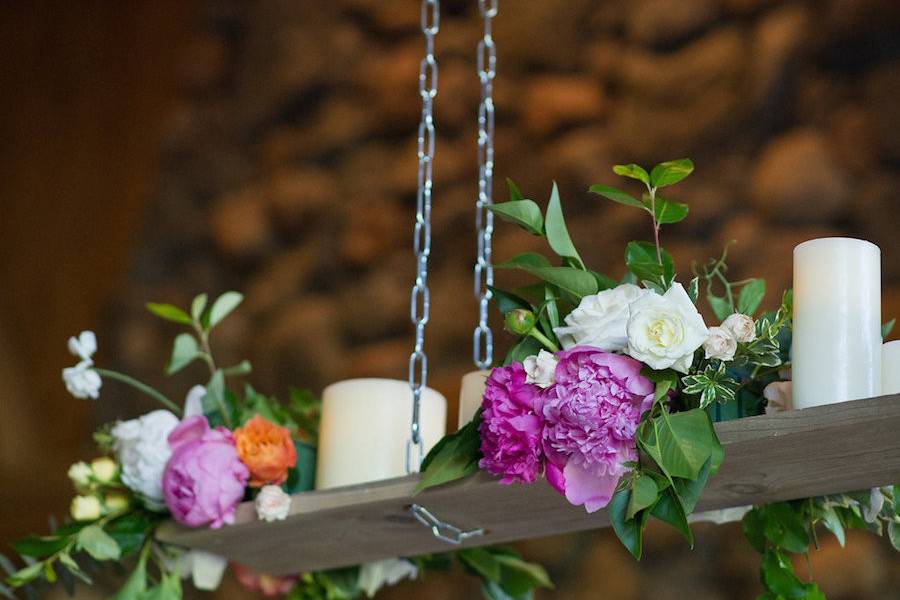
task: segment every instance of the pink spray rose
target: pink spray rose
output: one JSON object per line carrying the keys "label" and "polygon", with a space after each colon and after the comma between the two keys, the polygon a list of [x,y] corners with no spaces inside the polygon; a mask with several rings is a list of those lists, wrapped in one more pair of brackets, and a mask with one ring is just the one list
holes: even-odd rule
{"label": "pink spray rose", "polygon": [[608,353],[590,346],[579,346],[560,353],[555,375],[556,384],[545,391],[539,402],[545,425],[543,432],[543,447],[546,458],[546,476],[549,482],[574,505],[584,505],[589,513],[608,505],[621,476],[628,470],[623,463],[637,459],[635,435],[642,413],[652,406],[654,383],[639,374],[643,364],[631,357]]}
{"label": "pink spray rose", "polygon": [[163,491],[166,504],[176,521],[191,527],[208,526],[218,529],[224,523],[233,523],[236,506],[242,499],[249,476],[248,468],[239,460],[232,433],[223,427],[210,428],[206,417],[199,415],[186,418],[167,437],[173,452],[163,475]]}
{"label": "pink spray rose", "polygon": [[534,482],[542,470],[541,443],[542,419],[535,411],[535,403],[541,391],[536,385],[526,384],[526,371],[520,363],[514,363],[508,366],[494,369],[488,379],[483,401],[482,422],[479,429],[483,457],[478,466],[495,475],[502,476],[501,483],[507,484],[515,482]]}

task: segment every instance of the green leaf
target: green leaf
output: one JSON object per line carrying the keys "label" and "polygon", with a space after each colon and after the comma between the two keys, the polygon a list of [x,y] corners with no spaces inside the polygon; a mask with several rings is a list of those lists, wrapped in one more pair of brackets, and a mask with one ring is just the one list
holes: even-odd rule
{"label": "green leaf", "polygon": [[807,588],[795,575],[790,561],[781,553],[775,550],[768,550],[764,553],[761,570],[763,583],[770,591],[785,598],[800,599],[807,597]]}
{"label": "green leaf", "polygon": [[511,179],[507,178],[507,184],[509,192],[510,197],[510,201],[519,201],[524,199],[524,197],[521,193],[516,185]]}
{"label": "green leaf", "polygon": [[476,418],[457,432],[444,437],[431,451],[422,463],[420,480],[415,489],[414,495],[426,489],[470,476],[478,471],[478,462],[481,456],[480,447],[480,437],[478,431],[481,418]]}
{"label": "green leaf", "polygon": [[126,556],[142,547],[147,538],[161,521],[161,515],[142,510],[137,510],[114,520],[106,526],[105,531],[114,539],[121,549],[122,556]]}
{"label": "green leaf", "polygon": [[607,276],[600,273],[594,271],[590,271],[597,281],[599,291],[610,289],[612,289],[618,286],[618,282],[611,278]]}
{"label": "green leaf", "polygon": [[780,502],[767,505],[763,513],[764,519],[764,532],[767,539],[777,546],[791,552],[799,554],[807,551],[810,543],[809,535],[805,526],[803,517],[787,502]]}
{"label": "green leaf", "polygon": [[665,289],[674,278],[674,266],[671,256],[661,249],[662,266],[658,261],[656,247],[653,243],[632,241],[626,245],[625,260],[628,270],[641,280],[660,282],[665,281]]}
{"label": "green leaf", "polygon": [[230,291],[221,295],[213,304],[209,312],[206,327],[210,328],[214,327],[219,323],[234,310],[238,307],[243,300],[243,295],[234,291]]}
{"label": "green leaf", "polygon": [[597,293],[598,289],[598,282],[591,273],[572,267],[551,267],[544,256],[534,253],[523,253],[506,262],[496,266],[496,268],[514,268],[522,270],[573,295],[579,299],[585,296]]}
{"label": "green leaf", "polygon": [[658,495],[658,490],[655,482],[652,477],[646,475],[638,474],[633,480],[631,486],[631,492],[627,508],[626,515],[626,519],[633,519],[636,514],[642,510],[653,505],[657,501]]}
{"label": "green leaf", "polygon": [[627,487],[620,490],[614,494],[608,506],[608,514],[615,533],[624,546],[636,559],[640,560],[642,553],[642,536],[644,527],[646,523],[646,511],[634,518],[628,520],[627,515],[628,506],[630,502],[631,490]]}
{"label": "green leaf", "polygon": [[539,564],[526,561],[514,553],[500,552],[496,549],[490,549],[494,551],[495,558],[501,566],[501,585],[509,594],[520,595],[536,587],[553,588],[553,584],[544,568]]}
{"label": "green leaf", "polygon": [[192,362],[202,356],[198,343],[195,337],[188,333],[181,333],[175,338],[169,363],[166,368],[166,375],[172,375],[178,372],[187,366]]}
{"label": "green leaf", "polygon": [[517,295],[489,285],[488,289],[492,292],[492,296],[500,313],[505,315],[512,310],[517,309],[533,310],[532,305],[525,299]]}
{"label": "green leaf", "polygon": [[690,480],[676,477],[673,481],[673,490],[682,507],[685,514],[692,514],[705,487],[712,469],[713,460],[711,456],[704,464],[695,480]]}
{"label": "green leaf", "polygon": [[763,514],[764,508],[756,507],[749,511],[742,519],[742,529],[746,538],[753,548],[760,553],[764,553],[766,548],[766,538],[764,532],[764,518]]}
{"label": "green leaf", "polygon": [[699,408],[656,418],[651,422],[655,425],[658,445],[647,450],[663,471],[672,478],[679,477],[692,480],[697,479],[703,466],[713,454],[718,443],[710,427],[708,414]]}
{"label": "green leaf", "polygon": [[461,562],[482,577],[490,581],[499,582],[501,577],[501,566],[493,554],[483,548],[471,548],[461,550],[457,553]]}
{"label": "green leaf", "polygon": [[694,168],[692,161],[689,159],[679,159],[661,163],[655,166],[652,170],[649,177],[650,181],[649,186],[656,188],[663,187],[680,182],[691,174]]}
{"label": "green leaf", "polygon": [[844,528],[838,516],[832,507],[827,507],[821,515],[823,524],[837,539],[841,547],[845,546],[846,537]]}
{"label": "green leaf", "polygon": [[522,363],[527,357],[536,355],[543,347],[541,343],[533,337],[527,336],[519,340],[509,352],[503,364],[508,365],[514,362]]}
{"label": "green leaf", "polygon": [[243,360],[239,363],[223,369],[224,376],[241,376],[250,374],[252,371],[252,364],[247,360]]}
{"label": "green leaf", "polygon": [[892,545],[895,550],[900,551],[900,523],[893,521],[888,525],[888,536],[890,541]]}
{"label": "green leaf", "polygon": [[613,187],[599,184],[590,186],[589,191],[602,196],[613,201],[624,205],[636,207],[649,212],[646,206],[641,202],[625,192]]}
{"label": "green leaf", "polygon": [[7,582],[14,587],[20,587],[38,578],[43,572],[44,566],[42,562],[36,562],[15,572],[6,579]]}
{"label": "green leaf", "polygon": [[532,234],[540,236],[544,235],[544,221],[539,206],[532,200],[524,199],[488,205],[488,209],[505,221],[515,224]]}
{"label": "green leaf", "polygon": [[692,548],[694,543],[693,535],[687,520],[685,510],[673,489],[670,486],[661,493],[658,501],[651,510],[651,514],[658,519],[672,526],[684,536]]}
{"label": "green leaf", "polygon": [[18,570],[9,558],[2,554],[0,554],[0,567],[7,575],[11,575]]}
{"label": "green leaf", "polygon": [[733,307],[726,298],[716,296],[712,294],[707,294],[707,300],[711,307],[715,315],[720,321],[724,321],[729,316],[735,312]]}
{"label": "green leaf", "polygon": [[896,484],[892,486],[891,492],[892,490],[893,507],[895,515],[900,516],[900,484]]}
{"label": "green leaf", "polygon": [[523,595],[519,596],[515,596],[510,594],[504,590],[500,583],[488,580],[483,580],[481,589],[483,597],[487,600],[533,600],[533,595],[530,591]]}
{"label": "green leaf", "polygon": [[691,301],[695,304],[697,304],[699,296],[699,277],[694,277],[690,282],[686,290]]}
{"label": "green leaf", "polygon": [[654,202],[654,207],[656,219],[659,224],[672,224],[677,223],[683,220],[687,217],[689,210],[688,205],[663,198],[657,195]]}
{"label": "green leaf", "polygon": [[647,186],[651,186],[651,177],[645,169],[636,164],[633,163],[625,165],[615,165],[613,168],[613,172],[618,175],[638,180],[642,182]]}
{"label": "green leaf", "polygon": [[87,552],[93,558],[98,561],[117,560],[121,557],[121,549],[114,539],[110,536],[98,525],[91,525],[81,530],[78,534],[76,540],[76,547]]}
{"label": "green leaf", "polygon": [[173,573],[163,573],[161,581],[159,584],[148,590],[142,595],[141,600],[182,600],[182,594],[181,579],[179,573],[175,572]]}
{"label": "green leaf", "polygon": [[560,256],[574,259],[583,270],[584,266],[583,263],[570,237],[563,215],[557,184],[554,182],[546,213],[546,221],[545,225],[547,240],[552,249]]}
{"label": "green leaf", "polygon": [[152,313],[165,320],[188,325],[192,324],[191,316],[181,309],[171,304],[159,303],[147,303],[146,308]]}
{"label": "green leaf", "polygon": [[69,541],[68,537],[54,536],[30,536],[12,543],[11,546],[18,554],[38,559],[43,559],[55,553],[65,547]]}
{"label": "green leaf", "polygon": [[892,331],[896,323],[896,318],[894,318],[889,321],[883,324],[881,330],[882,338],[884,339],[888,337]]}
{"label": "green leaf", "polygon": [[551,267],[551,264],[545,256],[535,252],[524,252],[500,264],[496,265],[496,268],[514,268],[526,270],[532,268]]}
{"label": "green leaf", "polygon": [[547,315],[551,329],[555,328],[560,326],[560,317],[555,295],[553,289],[549,286],[545,286],[545,306]]}
{"label": "green leaf", "polygon": [[68,571],[70,573],[88,585],[92,585],[93,583],[92,578],[84,572],[78,564],[67,552],[64,552],[59,555],[59,561]]}
{"label": "green leaf", "polygon": [[191,315],[194,321],[200,323],[204,311],[207,305],[208,298],[207,294],[203,293],[196,296],[193,300],[191,306]]}
{"label": "green leaf", "polygon": [[752,317],[764,297],[766,289],[766,284],[764,279],[753,279],[741,288],[738,301],[738,312]]}

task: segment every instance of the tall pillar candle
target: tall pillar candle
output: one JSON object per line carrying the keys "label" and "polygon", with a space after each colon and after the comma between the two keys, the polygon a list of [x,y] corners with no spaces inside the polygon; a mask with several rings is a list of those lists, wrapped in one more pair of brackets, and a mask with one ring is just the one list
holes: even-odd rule
{"label": "tall pillar candle", "polygon": [[900,340],[885,343],[882,348],[882,395],[896,394],[900,394]]}
{"label": "tall pillar candle", "polygon": [[793,406],[798,409],[875,396],[881,394],[881,348],[880,249],[870,242],[847,238],[824,238],[804,242],[794,249],[792,378],[793,382]]}
{"label": "tall pillar candle", "polygon": [[[316,489],[324,489],[392,478],[406,475],[406,449],[409,438],[412,412],[412,394],[407,381],[368,378],[348,380],[332,384],[323,391],[316,480]],[[423,388],[420,409],[420,429],[426,454],[445,433],[447,402],[443,395],[430,388]]]}
{"label": "tall pillar candle", "polygon": [[490,375],[491,371],[487,370],[472,371],[463,376],[461,384],[459,405],[458,428],[460,429],[471,421],[479,408],[481,407],[487,379]]}

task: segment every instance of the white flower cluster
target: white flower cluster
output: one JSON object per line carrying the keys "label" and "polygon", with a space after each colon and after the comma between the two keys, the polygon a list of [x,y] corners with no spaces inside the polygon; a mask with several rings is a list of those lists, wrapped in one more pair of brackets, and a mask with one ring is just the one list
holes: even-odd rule
{"label": "white flower cluster", "polygon": [[174,414],[166,410],[157,410],[135,419],[119,422],[111,431],[114,441],[113,447],[117,454],[121,470],[121,479],[126,486],[141,497],[148,509],[158,511],[164,509],[164,498],[162,488],[163,472],[172,452],[167,439],[172,430],[178,425],[179,421]]}
{"label": "white flower cluster", "polygon": [[97,349],[96,335],[91,331],[84,331],[77,337],[71,337],[68,342],[68,348],[73,355],[80,359],[79,363],[73,367],[63,369],[62,377],[67,389],[74,397],[84,399],[89,398],[97,400],[102,383],[100,375],[94,370],[92,358]]}

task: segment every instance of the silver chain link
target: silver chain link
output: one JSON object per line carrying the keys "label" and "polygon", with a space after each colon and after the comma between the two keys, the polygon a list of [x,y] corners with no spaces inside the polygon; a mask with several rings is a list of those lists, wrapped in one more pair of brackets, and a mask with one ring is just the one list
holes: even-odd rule
{"label": "silver chain link", "polygon": [[492,253],[493,213],[485,208],[492,203],[492,189],[494,158],[494,136],[495,122],[493,96],[493,82],[496,71],[496,49],[492,34],[492,22],[498,11],[498,0],[479,0],[479,9],[484,22],[483,35],[478,44],[477,69],[481,87],[481,97],[478,112],[478,193],[476,202],[477,257],[474,269],[474,290],[479,303],[479,322],[473,333],[473,361],[478,369],[489,369],[493,362],[493,336],[488,319],[488,309],[492,294],[493,276]]}
{"label": "silver chain link", "polygon": [[457,526],[451,523],[443,521],[436,516],[423,506],[413,503],[410,507],[410,511],[416,520],[431,531],[434,537],[451,545],[459,545],[471,538],[484,536],[487,532],[482,528],[471,530],[464,530]]}
{"label": "silver chain link", "polygon": [[[419,77],[419,92],[422,99],[422,111],[417,137],[418,171],[417,206],[413,243],[417,264],[416,278],[411,293],[410,314],[415,330],[415,347],[410,356],[408,377],[412,396],[412,414],[410,434],[406,449],[406,473],[417,472],[424,457],[424,446],[420,429],[420,409],[422,389],[427,386],[427,356],[424,349],[424,339],[425,327],[429,319],[430,295],[428,284],[428,260],[431,249],[431,207],[433,184],[432,174],[435,145],[435,129],[433,115],[433,101],[437,93],[438,67],[435,55],[435,37],[439,30],[440,10],[439,0],[421,0],[421,28],[425,41],[425,55],[420,64]],[[414,449],[418,450],[418,458],[414,460]]]}

